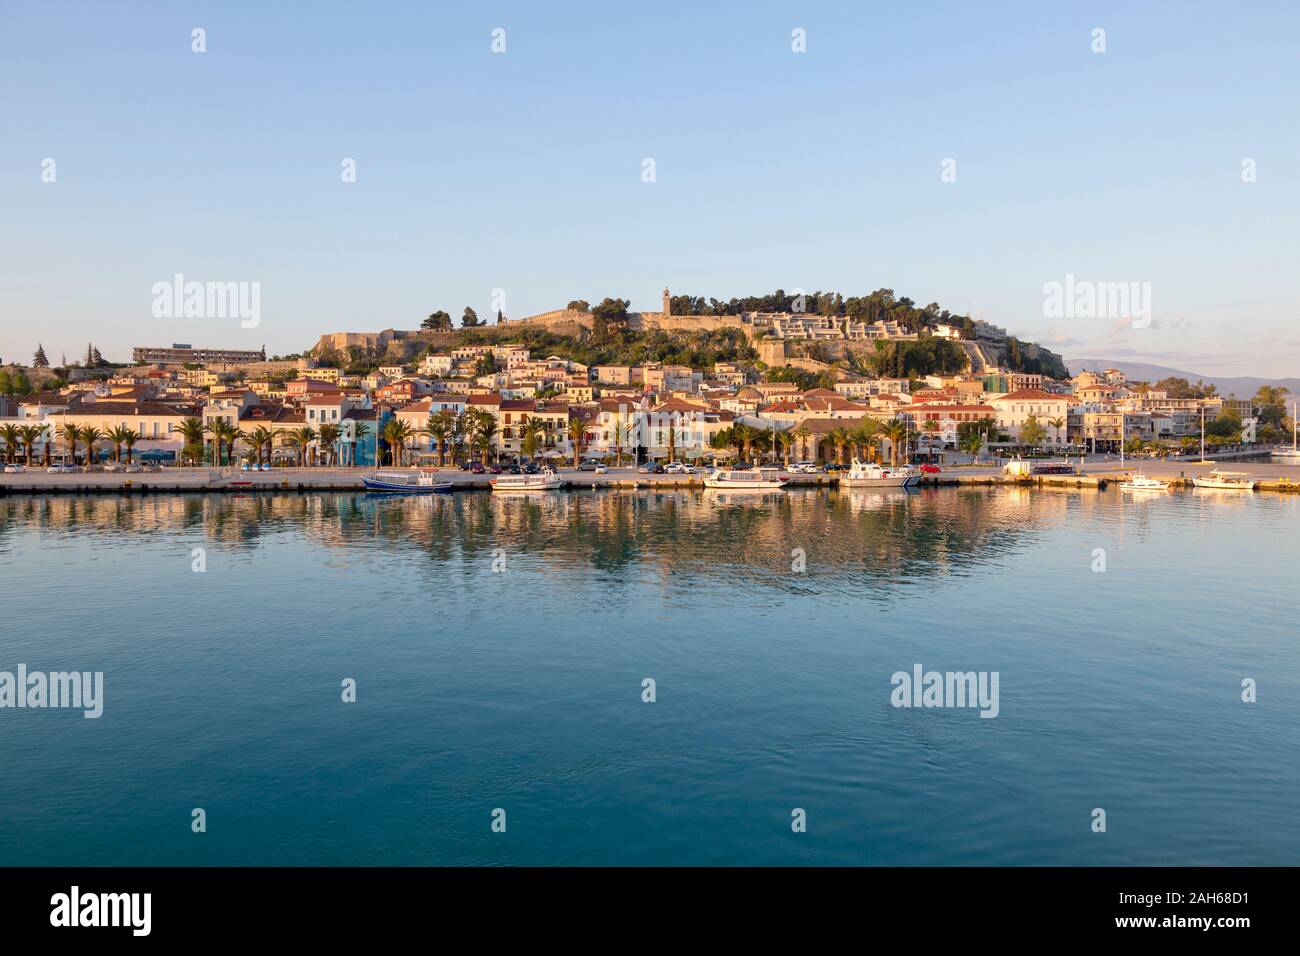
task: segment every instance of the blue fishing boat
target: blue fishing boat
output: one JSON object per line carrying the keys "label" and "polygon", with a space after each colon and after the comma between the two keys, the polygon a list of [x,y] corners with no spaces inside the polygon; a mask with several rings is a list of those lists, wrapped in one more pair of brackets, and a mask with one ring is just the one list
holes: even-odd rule
{"label": "blue fishing boat", "polygon": [[435,473],[423,472],[377,472],[373,475],[362,477],[366,490],[393,493],[424,494],[429,493],[447,493],[453,490],[454,483],[449,481],[439,481]]}

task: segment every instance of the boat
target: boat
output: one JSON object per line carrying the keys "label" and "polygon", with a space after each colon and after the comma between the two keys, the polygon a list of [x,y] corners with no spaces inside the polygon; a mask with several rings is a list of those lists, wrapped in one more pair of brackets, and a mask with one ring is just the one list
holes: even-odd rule
{"label": "boat", "polygon": [[876,463],[866,463],[854,458],[848,472],[840,476],[838,482],[840,486],[856,488],[904,488],[919,482],[922,476],[920,471],[909,466],[895,467],[886,467]]}
{"label": "boat", "polygon": [[711,472],[704,482],[705,487],[711,489],[745,491],[774,491],[784,487],[788,480],[776,469],[771,468],[751,469],[728,469],[718,468]]}
{"label": "boat", "polygon": [[367,490],[394,493],[418,494],[450,492],[454,486],[453,482],[439,480],[436,474],[428,471],[412,472],[378,472],[369,476],[363,476],[363,482]]}
{"label": "boat", "polygon": [[1120,484],[1120,489],[1132,491],[1169,491],[1170,481],[1145,476],[1139,472]]}
{"label": "boat", "polygon": [[563,486],[563,481],[550,467],[545,467],[533,474],[501,475],[490,480],[493,492],[523,492],[546,491],[558,489]]}
{"label": "boat", "polygon": [[1207,488],[1212,489],[1253,491],[1258,481],[1250,477],[1248,473],[1240,472],[1226,471],[1215,469],[1207,475],[1195,475],[1192,482],[1196,488]]}

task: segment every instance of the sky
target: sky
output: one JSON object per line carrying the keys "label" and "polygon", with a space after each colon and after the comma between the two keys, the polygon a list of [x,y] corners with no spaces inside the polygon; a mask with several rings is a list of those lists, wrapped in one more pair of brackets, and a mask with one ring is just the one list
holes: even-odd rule
{"label": "sky", "polygon": [[[433,310],[519,317],[609,295],[657,310],[661,290],[723,298],[797,289],[863,294],[878,288],[987,320],[1069,356],[1144,361],[1210,374],[1300,375],[1300,314],[1295,277],[1300,215],[1300,63],[1294,53],[1300,10],[1295,3],[495,3],[37,2],[0,0],[0,358],[27,362],[39,341],[53,361],[78,359],[92,341],[109,360],[129,361],[131,346],[185,343],[287,354],[309,348],[322,332],[413,328]],[[158,315],[156,282],[257,282],[257,327],[228,315]],[[1150,322],[1116,314],[1053,316],[1043,288],[1070,276],[1083,283],[1135,283],[1150,290]],[[194,52],[194,29],[203,29],[205,52]]]}

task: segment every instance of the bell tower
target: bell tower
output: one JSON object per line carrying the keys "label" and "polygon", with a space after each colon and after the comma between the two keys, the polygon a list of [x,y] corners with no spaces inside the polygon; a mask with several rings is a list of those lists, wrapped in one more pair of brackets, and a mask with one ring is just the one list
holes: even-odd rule
{"label": "bell tower", "polygon": [[671,314],[670,300],[671,301],[669,289],[665,287],[662,298],[663,308],[662,310],[664,315],[667,316]]}

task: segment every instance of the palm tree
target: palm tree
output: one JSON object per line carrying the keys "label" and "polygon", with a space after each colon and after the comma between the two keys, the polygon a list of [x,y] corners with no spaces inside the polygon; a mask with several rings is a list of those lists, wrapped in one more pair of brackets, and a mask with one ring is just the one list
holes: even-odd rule
{"label": "palm tree", "polygon": [[735,438],[739,441],[742,454],[745,461],[752,461],[751,452],[754,441],[757,436],[757,432],[754,428],[743,423],[739,423],[733,426],[733,431]]}
{"label": "palm tree", "polygon": [[1054,429],[1058,444],[1064,444],[1061,440],[1061,429],[1066,425],[1066,420],[1060,417],[1055,417],[1048,420],[1048,424]]}
{"label": "palm tree", "polygon": [[133,448],[136,443],[144,438],[143,434],[127,427],[122,440],[127,452],[127,462],[129,466],[133,463]]}
{"label": "palm tree", "polygon": [[829,432],[827,436],[835,448],[836,458],[836,462],[842,466],[844,462],[844,450],[850,439],[850,433],[844,426],[839,426]]}
{"label": "palm tree", "polygon": [[72,463],[75,467],[77,445],[81,437],[81,431],[79,426],[65,421],[61,426],[59,430],[59,435],[68,445],[68,455]]}
{"label": "palm tree", "polygon": [[669,461],[671,463],[675,461],[677,434],[677,429],[670,420],[668,427],[667,434],[667,438]]}
{"label": "palm tree", "polygon": [[15,451],[22,439],[19,426],[11,423],[0,427],[0,440],[4,440],[5,448],[6,463],[13,464],[15,460]]}
{"label": "palm tree", "polygon": [[188,457],[192,464],[201,455],[205,430],[202,421],[195,417],[186,417],[176,429],[183,441],[182,457]]}
{"label": "palm tree", "polygon": [[973,429],[966,432],[964,436],[960,438],[959,445],[962,450],[970,453],[973,457],[977,456],[982,447],[984,442],[982,434]]}
{"label": "palm tree", "polygon": [[127,439],[127,435],[133,435],[132,430],[124,425],[117,425],[107,432],[105,437],[113,444],[113,461],[120,464],[121,458],[121,450]]}
{"label": "palm tree", "polygon": [[245,441],[252,447],[255,460],[259,468],[263,462],[263,449],[266,448],[266,460],[270,461],[271,449],[274,435],[269,429],[262,425],[258,425],[245,436]]}
{"label": "palm tree", "polygon": [[370,426],[365,422],[354,420],[352,432],[353,439],[351,443],[350,456],[350,465],[356,466],[356,446],[359,440],[366,438],[370,433]]}
{"label": "palm tree", "polygon": [[[19,428],[21,442],[24,448],[25,462],[29,468],[32,464],[33,447],[36,441],[45,439],[48,426],[44,425],[27,425]],[[49,449],[49,443],[46,439],[45,444],[47,457]]]}
{"label": "palm tree", "polygon": [[581,452],[585,436],[585,422],[580,418],[570,418],[566,434],[573,446],[574,468],[579,468]]}
{"label": "palm tree", "polygon": [[498,425],[496,417],[490,413],[475,409],[472,431],[470,437],[473,447],[479,448],[482,463],[486,466],[489,462],[490,454],[493,440],[498,432]]}
{"label": "palm tree", "polygon": [[622,450],[625,446],[631,449],[636,430],[636,424],[632,421],[624,420],[622,426],[622,439],[619,444],[619,465],[622,466]]}
{"label": "palm tree", "polygon": [[789,449],[795,442],[794,436],[789,430],[783,430],[775,433],[773,437],[780,449],[783,461],[783,467],[788,470],[789,468]]}
{"label": "palm tree", "polygon": [[433,438],[436,443],[439,467],[443,467],[445,463],[445,452],[447,443],[454,431],[454,414],[446,409],[429,417],[426,428],[428,434]]}
{"label": "palm tree", "polygon": [[402,455],[405,445],[413,435],[413,431],[410,425],[393,417],[384,426],[380,436],[388,443],[390,448],[391,464],[400,467]]}
{"label": "palm tree", "polygon": [[900,418],[895,418],[889,422],[885,429],[885,435],[890,442],[890,451],[891,467],[896,467],[897,462],[899,443],[906,443],[909,430],[906,422]]}
{"label": "palm tree", "polygon": [[798,439],[800,448],[800,460],[808,460],[808,440],[811,436],[811,432],[806,424],[800,423],[794,432],[794,436]]}
{"label": "palm tree", "polygon": [[317,431],[310,426],[305,425],[288,433],[286,441],[295,449],[297,463],[301,466],[306,467],[311,444],[318,438]]}
{"label": "palm tree", "polygon": [[86,446],[86,465],[88,469],[97,457],[96,443],[105,438],[104,433],[97,427],[92,425],[83,427],[80,432],[82,441]]}
{"label": "palm tree", "polygon": [[331,467],[334,462],[334,457],[340,430],[338,424],[328,423],[323,423],[320,428],[320,444],[326,455],[326,464]]}

